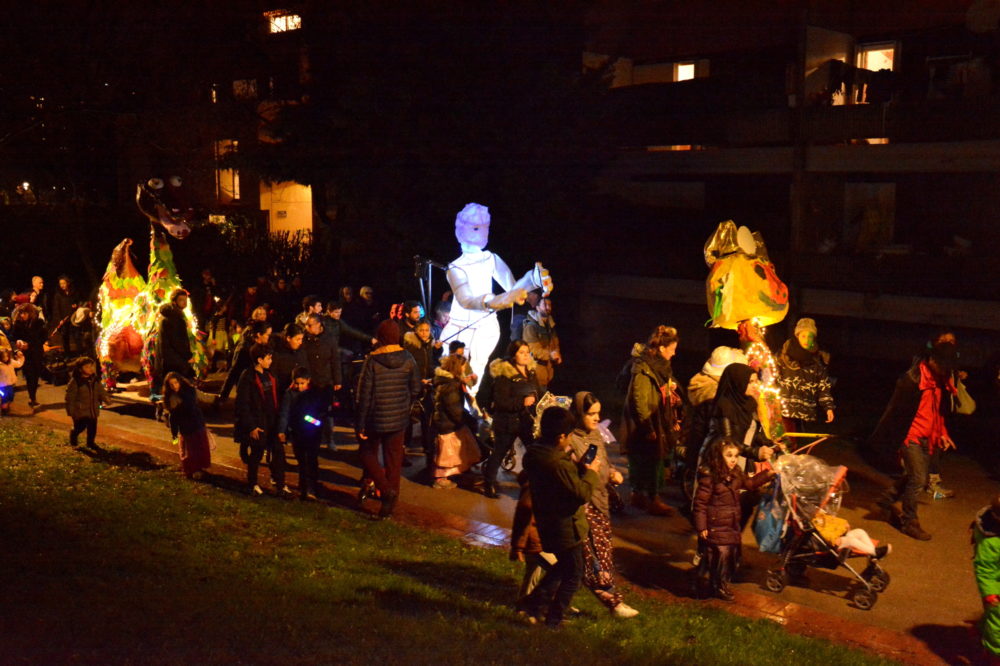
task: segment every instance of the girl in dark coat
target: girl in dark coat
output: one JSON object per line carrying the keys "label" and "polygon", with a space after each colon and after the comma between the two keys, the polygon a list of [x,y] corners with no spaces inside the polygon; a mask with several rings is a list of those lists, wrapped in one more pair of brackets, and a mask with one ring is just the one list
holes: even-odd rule
{"label": "girl in dark coat", "polygon": [[714,595],[726,601],[732,601],[734,597],[728,586],[740,559],[742,529],[740,492],[746,490],[753,490],[769,481],[775,475],[769,470],[748,478],[737,464],[742,447],[734,441],[722,438],[709,446],[707,465],[699,469],[700,478],[694,500],[694,518],[695,530],[707,549],[707,566]]}
{"label": "girl in dark coat", "polygon": [[434,489],[451,489],[457,485],[447,477],[463,473],[480,460],[480,451],[474,435],[466,423],[469,416],[465,409],[465,383],[462,378],[465,361],[461,356],[444,356],[440,367],[435,370],[433,406],[433,422],[436,435],[435,458],[432,462]]}
{"label": "girl in dark coat", "polygon": [[501,464],[513,445],[514,439],[519,437],[525,446],[532,442],[533,420],[532,409],[540,394],[540,390],[535,375],[535,362],[531,355],[529,345],[521,339],[510,343],[507,358],[494,360],[488,368],[493,381],[491,413],[493,421],[494,447],[485,465],[484,476],[484,495],[495,500],[499,496],[496,483]]}
{"label": "girl in dark coat", "polygon": [[204,417],[197,403],[197,393],[193,384],[178,372],[172,371],[167,374],[164,380],[164,391],[163,402],[165,410],[169,415],[169,422],[172,434],[179,441],[181,469],[188,478],[200,480],[211,464],[211,449],[209,436]]}
{"label": "girl in dark coat", "polygon": [[[400,346],[399,328],[393,320],[385,320],[377,327],[376,336],[379,345],[366,359],[361,371],[356,396],[357,406],[356,425],[360,456],[364,473],[358,499],[360,505],[377,487],[382,503],[378,518],[383,519],[390,517],[398,498],[404,449],[403,442],[410,415],[411,404],[420,392],[421,382],[417,365],[412,356]],[[384,465],[379,465],[378,452],[381,447]]]}

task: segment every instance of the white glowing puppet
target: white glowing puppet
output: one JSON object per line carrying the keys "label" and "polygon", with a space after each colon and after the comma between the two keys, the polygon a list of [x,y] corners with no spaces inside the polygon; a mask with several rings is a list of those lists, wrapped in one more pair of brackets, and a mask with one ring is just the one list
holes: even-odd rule
{"label": "white glowing puppet", "polygon": [[[469,202],[456,216],[455,233],[463,254],[448,265],[447,279],[454,295],[449,320],[441,335],[442,341],[459,340],[465,343],[472,371],[480,378],[499,339],[501,333],[495,312],[524,302],[528,291],[541,288],[546,295],[552,291],[552,282],[547,270],[539,263],[516,282],[510,269],[500,257],[485,249],[488,242],[490,219],[488,207]],[[505,291],[498,295],[494,294],[492,283],[494,279]]]}

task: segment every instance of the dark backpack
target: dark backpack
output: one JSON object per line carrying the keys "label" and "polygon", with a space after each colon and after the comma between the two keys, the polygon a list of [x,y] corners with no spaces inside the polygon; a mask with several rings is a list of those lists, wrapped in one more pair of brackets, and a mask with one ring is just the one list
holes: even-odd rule
{"label": "dark backpack", "polygon": [[615,380],[615,389],[620,395],[627,396],[632,377],[632,373],[634,360],[631,356],[622,367]]}

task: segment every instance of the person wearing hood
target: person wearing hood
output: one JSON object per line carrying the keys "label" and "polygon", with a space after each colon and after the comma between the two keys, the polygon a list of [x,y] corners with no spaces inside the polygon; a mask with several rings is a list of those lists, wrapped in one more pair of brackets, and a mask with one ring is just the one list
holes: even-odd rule
{"label": "person wearing hood", "polygon": [[776,446],[767,436],[760,422],[758,400],[760,388],[759,378],[756,371],[748,365],[741,363],[732,363],[726,367],[721,376],[713,404],[709,427],[709,438],[713,441],[723,437],[734,440],[740,447],[740,455],[747,459],[747,472],[751,461],[769,460]]}
{"label": "person wearing hood", "polygon": [[638,343],[633,347],[631,371],[623,413],[621,434],[622,450],[629,458],[629,478],[632,489],[631,504],[654,515],[666,516],[674,512],[659,496],[664,480],[664,462],[677,442],[678,431],[675,411],[679,406],[679,400],[676,396],[670,361],[675,354],[679,338],[675,327],[657,326],[645,345]]}
{"label": "person wearing hood", "polygon": [[[901,532],[918,540],[930,540],[932,536],[921,528],[917,515],[918,495],[928,483],[930,461],[937,451],[956,447],[949,434],[945,419],[951,395],[958,393],[953,381],[953,371],[956,361],[955,345],[946,343],[933,345],[927,358],[922,358],[898,379],[894,392],[869,442],[870,449],[884,453],[897,446],[903,467],[902,474],[877,502],[889,522],[899,521]],[[894,506],[896,501],[901,501],[902,509],[898,514]]]}
{"label": "person wearing hood", "polygon": [[786,432],[802,431],[809,427],[804,423],[817,421],[817,414],[822,413],[827,424],[834,420],[835,403],[831,394],[832,383],[828,374],[829,353],[819,349],[817,342],[817,329],[815,321],[810,318],[800,318],[796,324],[793,336],[785,342],[777,358],[778,382],[782,398],[782,415]]}
{"label": "person wearing hood", "polygon": [[190,362],[193,356],[188,335],[188,323],[185,313],[188,302],[188,292],[181,288],[176,288],[171,293],[169,301],[161,306],[160,311],[159,336],[157,341],[156,368],[152,390],[154,394],[161,394],[163,378],[170,372],[176,372],[186,378],[193,379],[195,374]]}
{"label": "person wearing hood", "polygon": [[[709,424],[709,435],[699,454],[698,463],[699,469],[722,454],[713,448],[722,440],[733,442],[739,447],[739,456],[745,458],[744,472],[754,474],[756,467],[755,462],[771,460],[777,445],[768,438],[759,418],[759,402],[760,384],[757,372],[747,364],[733,363],[726,367],[720,378]],[[752,489],[739,495],[741,512],[740,527],[745,527],[749,521],[759,500],[759,493]]]}
{"label": "person wearing hood", "polygon": [[726,367],[733,363],[747,363],[746,356],[741,350],[726,346],[720,346],[714,349],[700,371],[691,378],[687,388],[687,395],[690,408],[690,418],[684,436],[684,459],[686,464],[693,468],[697,465],[697,458],[707,436],[715,398],[721,376]]}
{"label": "person wearing hood", "polygon": [[1000,495],[992,500],[991,504],[982,508],[977,514],[972,524],[972,540],[974,549],[973,568],[984,611],[980,626],[983,646],[989,654],[993,664],[1000,660]]}
{"label": "person wearing hood", "polygon": [[467,414],[464,408],[466,387],[463,374],[465,359],[457,355],[450,355],[443,358],[440,366],[434,371],[433,422],[436,435],[436,457],[431,468],[434,489],[451,489],[457,485],[447,477],[462,473],[479,461],[480,451],[474,436],[466,423]]}
{"label": "person wearing hood", "polygon": [[524,446],[532,442],[533,423],[533,408],[540,394],[535,372],[535,363],[531,355],[529,345],[521,339],[510,342],[507,358],[497,359],[490,363],[489,371],[493,381],[489,412],[493,418],[494,446],[484,468],[484,494],[491,499],[498,499],[497,478],[502,462],[512,448],[515,438],[520,438]]}
{"label": "person wearing hood", "polygon": [[613,559],[612,530],[610,517],[609,486],[622,484],[623,475],[609,463],[604,439],[598,429],[601,412],[601,404],[595,395],[589,392],[582,391],[575,394],[571,410],[576,425],[568,437],[574,461],[582,461],[590,447],[594,446],[596,450],[595,460],[601,462],[598,471],[599,483],[595,485],[585,511],[589,527],[589,537],[584,543],[584,568],[583,583],[610,612],[612,616],[619,618],[631,618],[639,614],[637,610],[624,603],[622,593],[615,587],[614,580],[616,571]]}
{"label": "person wearing hood", "polygon": [[[360,504],[377,489],[382,503],[378,516],[382,520],[391,516],[399,495],[401,471],[404,452],[403,441],[409,421],[411,404],[420,392],[421,382],[416,361],[400,344],[399,328],[393,320],[383,320],[376,330],[377,348],[370,353],[361,369],[357,392],[356,434],[359,442],[359,452],[364,473],[358,498]],[[379,465],[378,454],[380,448],[382,452],[383,464]]]}

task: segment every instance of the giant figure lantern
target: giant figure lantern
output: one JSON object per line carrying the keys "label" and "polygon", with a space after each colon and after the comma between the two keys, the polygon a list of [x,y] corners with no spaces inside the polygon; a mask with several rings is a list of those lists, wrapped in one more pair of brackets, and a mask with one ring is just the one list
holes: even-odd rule
{"label": "giant figure lantern", "polygon": [[[552,291],[552,282],[547,270],[538,263],[519,280],[515,280],[509,267],[499,256],[485,249],[489,238],[490,216],[487,206],[469,202],[456,216],[455,233],[463,254],[448,265],[447,278],[453,294],[450,319],[440,336],[442,340],[456,339],[465,343],[473,372],[482,378],[488,358],[496,346],[500,336],[500,329],[495,312],[524,302],[528,291],[541,288],[546,295]],[[506,291],[494,295],[492,284],[494,280]]]}
{"label": "giant figure lantern", "polygon": [[746,227],[737,227],[733,221],[728,220],[721,223],[705,245],[704,254],[706,262],[710,269],[706,282],[706,296],[712,326],[736,330],[751,366],[760,372],[761,380],[761,398],[759,402],[759,414],[762,425],[772,439],[782,434],[781,401],[775,360],[764,340],[764,327],[782,321],[788,312],[789,296],[787,287],[778,277],[759,232],[752,232]]}
{"label": "giant figure lantern", "polygon": [[[114,388],[119,372],[142,372],[152,385],[160,309],[174,289],[181,286],[165,231],[182,240],[188,235],[193,210],[183,205],[177,195],[181,187],[180,178],[172,177],[168,182],[156,177],[138,185],[136,197],[137,206],[150,222],[150,256],[146,279],[135,268],[130,255],[131,239],[124,239],[114,250],[99,288],[100,328],[96,343],[105,382],[108,388]],[[193,353],[191,365],[200,376],[208,366],[207,355],[196,328],[196,322],[189,302],[185,313],[188,321],[188,338]]]}

